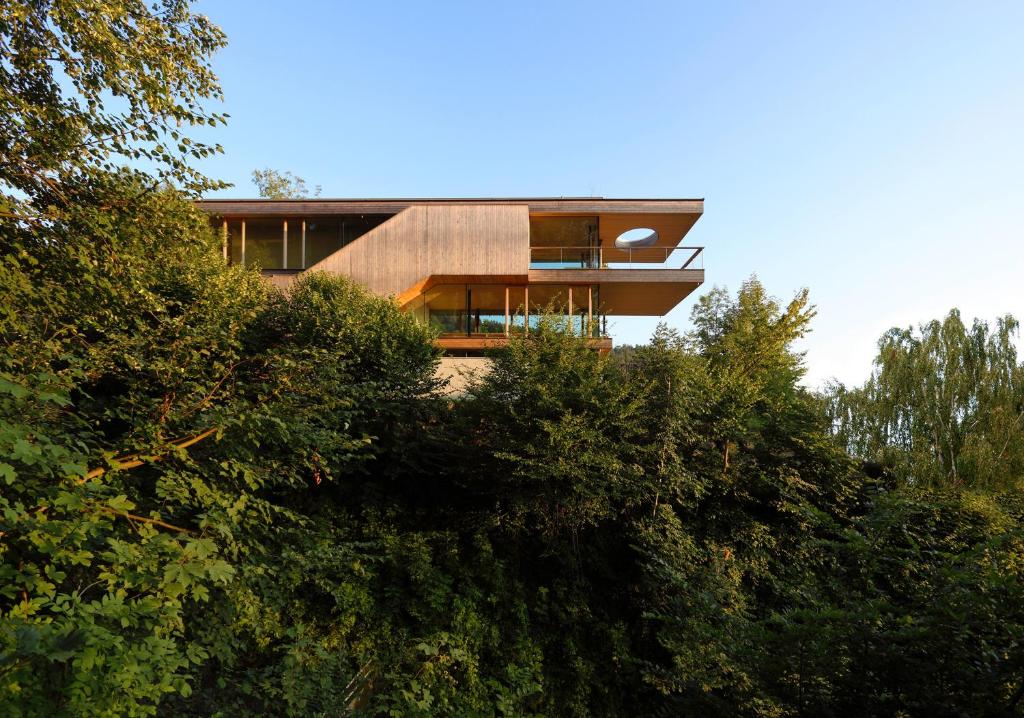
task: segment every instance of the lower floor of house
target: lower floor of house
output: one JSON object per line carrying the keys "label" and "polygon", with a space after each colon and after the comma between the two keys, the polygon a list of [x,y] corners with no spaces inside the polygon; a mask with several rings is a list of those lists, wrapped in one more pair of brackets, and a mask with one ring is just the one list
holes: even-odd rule
{"label": "lower floor of house", "polygon": [[602,309],[599,284],[578,285],[542,284],[520,285],[498,284],[436,284],[407,302],[403,308],[437,331],[440,345],[452,352],[470,352],[476,349],[501,344],[500,340],[536,329],[542,321],[552,322],[560,328],[595,341],[598,349],[612,344],[607,337],[607,318]]}

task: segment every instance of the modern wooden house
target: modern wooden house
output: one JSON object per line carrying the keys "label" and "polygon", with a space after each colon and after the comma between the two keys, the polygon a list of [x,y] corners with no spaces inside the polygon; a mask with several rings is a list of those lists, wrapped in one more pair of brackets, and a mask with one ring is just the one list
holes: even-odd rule
{"label": "modern wooden house", "polygon": [[380,295],[393,296],[400,306],[439,330],[438,343],[452,356],[474,356],[520,332],[528,332],[544,309],[563,313],[571,330],[588,337],[597,350],[611,349],[606,318],[613,315],[664,315],[704,282],[701,248],[681,246],[685,236],[703,212],[703,199],[611,199],[587,197],[581,198],[294,200],[204,200],[199,203],[222,231],[227,261],[258,265],[269,280],[284,289],[302,272],[325,271],[349,276]]}

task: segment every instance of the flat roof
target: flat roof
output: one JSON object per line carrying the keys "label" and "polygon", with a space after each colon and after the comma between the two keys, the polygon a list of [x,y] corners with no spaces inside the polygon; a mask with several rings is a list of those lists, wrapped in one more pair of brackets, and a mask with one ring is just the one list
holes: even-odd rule
{"label": "flat roof", "polygon": [[668,198],[545,197],[489,197],[485,198],[387,198],[331,199],[322,198],[284,199],[241,198],[237,199],[202,199],[195,203],[205,211],[222,215],[284,214],[303,215],[345,213],[397,213],[410,206],[438,204],[526,204],[533,213],[647,213],[692,214],[699,215],[703,213],[703,198],[672,199]]}
{"label": "flat roof", "polygon": [[703,198],[611,198],[600,196],[540,196],[536,197],[444,197],[422,198],[324,198],[320,197],[306,198],[285,198],[279,199],[257,198],[206,198],[198,201],[203,202],[305,202],[312,201],[335,202],[410,202],[415,203],[426,202],[431,203],[448,202],[471,203],[518,203],[536,201],[607,201],[630,202],[665,201],[685,202],[690,201],[703,201]]}

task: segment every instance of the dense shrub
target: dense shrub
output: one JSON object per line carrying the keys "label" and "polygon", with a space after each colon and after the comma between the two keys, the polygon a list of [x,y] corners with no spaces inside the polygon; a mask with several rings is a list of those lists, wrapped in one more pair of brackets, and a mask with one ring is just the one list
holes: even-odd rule
{"label": "dense shrub", "polygon": [[[863,388],[816,397],[801,387],[802,357],[792,349],[813,316],[805,291],[783,308],[753,279],[735,297],[716,289],[699,299],[689,336],[661,327],[647,346],[601,356],[548,320],[493,355],[493,369],[456,398],[441,391],[432,334],[394,304],[338,277],[308,275],[286,295],[271,290],[255,272],[226,264],[205,217],[179,192],[214,187],[188,164],[217,150],[187,137],[188,125],[223,122],[200,105],[220,92],[208,62],[224,35],[183,1],[54,2],[0,5],[0,668],[2,715],[395,715],[1007,716],[1024,714],[1021,368],[1012,341],[1014,319],[966,330],[955,313],[941,323],[885,335],[876,373]],[[119,168],[118,159],[152,162],[151,175]]]}

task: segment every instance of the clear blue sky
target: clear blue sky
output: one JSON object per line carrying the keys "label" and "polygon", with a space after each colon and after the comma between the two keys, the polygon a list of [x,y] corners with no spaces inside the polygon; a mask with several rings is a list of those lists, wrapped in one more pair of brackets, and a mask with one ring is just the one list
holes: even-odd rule
{"label": "clear blue sky", "polygon": [[[585,2],[199,2],[198,6],[228,33],[230,46],[215,59],[232,119],[215,134],[227,153],[206,165],[208,172],[237,185],[222,196],[255,196],[248,176],[257,166],[291,170],[333,197],[604,195],[608,197],[705,197],[705,212],[686,242],[704,245],[707,285],[735,287],[754,272],[783,301],[806,285],[820,312],[805,346],[811,386],[831,377],[856,383],[867,377],[877,338],[885,329],[938,317],[957,305],[967,317],[1024,316],[1024,2],[781,3]],[[658,319],[619,319],[613,333],[618,343],[645,341]],[[665,318],[685,330],[695,294]]]}

